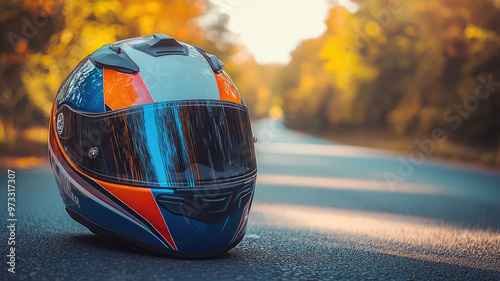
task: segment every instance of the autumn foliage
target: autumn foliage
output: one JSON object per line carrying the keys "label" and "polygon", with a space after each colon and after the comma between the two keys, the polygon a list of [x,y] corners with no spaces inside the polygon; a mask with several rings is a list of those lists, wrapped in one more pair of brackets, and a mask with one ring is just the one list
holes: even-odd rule
{"label": "autumn foliage", "polygon": [[433,129],[439,128],[445,131],[449,141],[475,147],[498,149],[500,144],[500,5],[498,1],[481,0],[475,1],[460,0],[420,1],[383,1],[358,1],[359,9],[352,13],[340,7],[333,7],[327,20],[328,29],[321,37],[302,42],[295,51],[291,63],[285,67],[278,83],[284,99],[284,107],[289,126],[318,133],[325,132],[365,132],[368,136],[374,132],[388,136],[429,137]]}
{"label": "autumn foliage", "polygon": [[[85,1],[24,0],[20,1],[6,0],[0,4],[0,71],[2,82],[0,86],[0,149],[9,153],[19,153],[20,139],[43,140],[45,126],[52,101],[61,82],[82,58],[101,46],[121,39],[155,33],[165,33],[179,40],[200,46],[220,57],[225,63],[225,68],[237,85],[251,111],[254,118],[283,115],[287,126],[319,134],[351,132],[376,133],[388,136],[416,138],[429,136],[434,128],[443,128],[450,142],[488,149],[498,150],[500,142],[500,3],[496,0],[418,0],[408,1],[386,0],[357,0],[358,9],[351,11],[333,4],[326,20],[327,31],[319,37],[301,42],[293,53],[291,62],[286,65],[259,65],[241,44],[228,40],[227,16],[218,13],[209,2],[202,0],[136,1],[99,0]],[[215,21],[201,27],[199,18],[208,13],[217,14]]]}

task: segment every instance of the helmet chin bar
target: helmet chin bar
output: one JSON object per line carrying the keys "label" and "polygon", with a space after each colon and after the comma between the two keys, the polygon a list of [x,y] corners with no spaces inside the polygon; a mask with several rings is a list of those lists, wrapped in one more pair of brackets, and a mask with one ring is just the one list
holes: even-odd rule
{"label": "helmet chin bar", "polygon": [[227,184],[221,185],[215,188],[207,189],[175,189],[173,194],[159,194],[156,198],[158,205],[164,208],[173,214],[190,218],[210,224],[217,224],[224,220],[231,214],[238,209],[245,207],[250,200],[253,194],[255,178],[253,176],[244,181],[232,184]]}

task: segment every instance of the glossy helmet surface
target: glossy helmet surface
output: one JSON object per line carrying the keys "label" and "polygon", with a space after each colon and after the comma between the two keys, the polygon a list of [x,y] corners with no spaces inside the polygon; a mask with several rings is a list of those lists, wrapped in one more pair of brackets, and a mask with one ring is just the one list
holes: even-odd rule
{"label": "glossy helmet surface", "polygon": [[71,217],[95,233],[159,252],[182,257],[209,257],[223,253],[238,244],[244,235],[254,192],[257,170],[249,113],[237,89],[223,68],[223,63],[200,48],[183,43],[163,34],[157,34],[120,41],[102,47],[83,60],[61,85],[54,103],[50,122],[49,149],[51,164],[67,211]]}

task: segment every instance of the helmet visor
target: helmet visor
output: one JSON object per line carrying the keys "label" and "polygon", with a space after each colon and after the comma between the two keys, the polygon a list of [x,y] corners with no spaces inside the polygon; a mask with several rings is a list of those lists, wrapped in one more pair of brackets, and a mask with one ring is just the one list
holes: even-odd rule
{"label": "helmet visor", "polygon": [[241,105],[224,101],[191,101],[189,102],[172,102],[151,104],[100,114],[88,114],[74,111],[67,106],[62,106],[58,111],[56,117],[57,123],[55,127],[61,144],[69,159],[80,169],[89,175],[106,181],[151,186],[188,186],[221,183],[247,177],[256,173],[257,168],[251,126],[247,109]]}

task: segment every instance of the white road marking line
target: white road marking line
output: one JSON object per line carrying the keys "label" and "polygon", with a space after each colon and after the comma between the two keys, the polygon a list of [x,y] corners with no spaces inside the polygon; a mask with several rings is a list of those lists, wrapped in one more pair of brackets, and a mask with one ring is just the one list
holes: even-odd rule
{"label": "white road marking line", "polygon": [[396,183],[393,191],[391,189],[387,182],[376,181],[339,178],[312,177],[304,176],[278,175],[268,174],[259,174],[257,178],[257,184],[272,185],[294,186],[310,188],[338,189],[372,191],[393,192],[399,193],[434,194],[445,193],[446,188],[442,186],[410,183]]}
{"label": "white road marking line", "polygon": [[257,146],[257,151],[262,153],[277,154],[313,155],[317,156],[338,157],[367,158],[372,158],[376,157],[381,158],[392,158],[397,156],[397,153],[380,149],[369,148],[353,146],[341,145],[315,144],[287,143],[265,143],[260,146]]}

